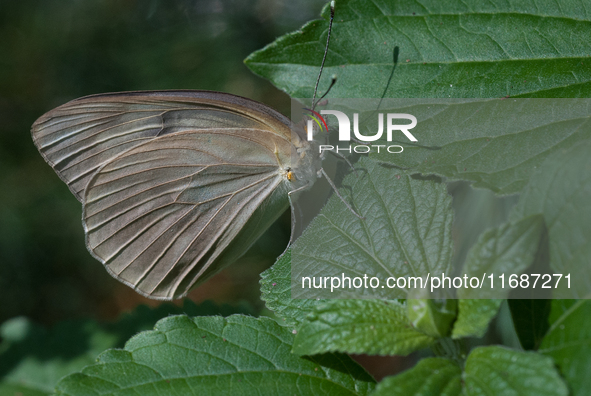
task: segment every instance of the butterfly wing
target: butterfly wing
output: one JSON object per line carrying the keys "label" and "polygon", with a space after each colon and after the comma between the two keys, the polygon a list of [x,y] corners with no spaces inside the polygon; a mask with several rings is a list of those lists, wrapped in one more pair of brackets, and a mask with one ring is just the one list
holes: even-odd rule
{"label": "butterfly wing", "polygon": [[89,180],[98,169],[110,160],[130,149],[157,137],[172,133],[198,129],[225,128],[246,128],[267,130],[285,139],[290,140],[289,119],[269,107],[255,101],[229,94],[207,91],[154,91],[150,92],[135,92],[95,95],[73,100],[45,114],[34,123],[32,129],[33,140],[44,158],[67,184],[78,200],[82,201],[84,190]]}
{"label": "butterfly wing", "polygon": [[[102,167],[91,180],[85,192],[84,222],[88,247],[114,276],[146,296],[162,299],[178,298],[186,294],[195,282],[220,269],[243,253],[288,206],[284,181],[274,153],[277,138],[267,131],[246,129],[222,129],[176,133],[158,138],[131,150]],[[239,234],[250,221],[248,231],[238,238]],[[253,216],[260,206],[259,215]]]}
{"label": "butterfly wing", "polygon": [[73,101],[42,116],[33,126],[33,138],[43,156],[84,205],[83,219],[89,251],[118,279],[150,298],[169,299],[181,297],[197,282],[205,279],[242,255],[288,206],[283,173],[290,164],[291,150],[289,120],[268,107],[250,100],[226,94],[203,91],[172,91],[97,95]]}

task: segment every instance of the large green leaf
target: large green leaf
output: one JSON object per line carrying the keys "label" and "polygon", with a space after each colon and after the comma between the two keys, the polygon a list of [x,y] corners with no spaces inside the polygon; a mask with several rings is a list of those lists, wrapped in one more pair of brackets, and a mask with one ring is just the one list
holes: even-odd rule
{"label": "large green leaf", "polygon": [[[450,272],[452,251],[451,226],[453,218],[451,199],[444,184],[435,181],[415,179],[396,170],[365,158],[355,164],[359,174],[353,173],[344,178],[341,194],[365,219],[361,220],[348,210],[338,197],[334,195],[292,247],[292,279],[295,285],[292,289],[292,297],[297,298],[378,297],[393,299],[406,297],[406,291],[397,287],[386,287],[388,278],[412,277],[421,278]],[[377,277],[381,285],[357,288],[346,286],[331,292],[331,288],[302,288],[302,277],[343,277]]]}
{"label": "large green leaf", "polygon": [[[544,162],[534,175],[520,199],[512,215],[518,218],[540,213],[544,216],[548,231],[550,260],[550,267],[556,273],[564,276],[558,284],[558,289],[553,291],[555,296],[584,298],[590,294],[591,274],[590,268],[591,258],[591,203],[591,161],[591,134],[587,141],[567,150],[559,150]],[[565,277],[570,273],[570,285]],[[551,283],[555,289],[557,277]]]}
{"label": "large green leaf", "polygon": [[450,360],[442,358],[426,358],[419,361],[419,363],[413,368],[395,376],[388,377],[381,381],[371,395],[374,396],[427,396],[431,395],[448,396],[456,396],[461,394],[461,369],[457,364]]}
{"label": "large green leaf", "polygon": [[406,305],[393,301],[363,300],[331,300],[316,307],[299,329],[293,345],[293,352],[300,355],[312,355],[332,351],[360,354],[383,355],[406,355],[412,352],[429,346],[434,342],[435,338],[420,332],[412,326],[408,319]]}
{"label": "large green leaf", "polygon": [[279,323],[295,328],[303,321],[305,316],[317,305],[323,302],[323,300],[309,299],[291,299],[291,249],[288,249],[276,262],[273,266],[261,274],[261,297],[267,307],[277,315]]}
{"label": "large green leaf", "polygon": [[591,347],[591,300],[552,300],[550,327],[540,346],[539,352],[552,357],[560,369],[561,373],[569,383],[574,395],[579,396],[588,395],[591,388],[591,355],[589,351]]}
{"label": "large green leaf", "polygon": [[95,362],[96,356],[107,349],[122,347],[129,338],[141,331],[151,329],[158,320],[171,314],[186,313],[192,315],[206,315],[239,313],[253,313],[248,307],[217,306],[207,301],[198,306],[186,299],[182,308],[168,303],[153,309],[142,305],[130,313],[124,314],[117,322],[100,324],[92,320],[75,320],[61,322],[49,329],[39,326],[25,318],[15,318],[5,322],[0,327],[0,335],[2,339],[0,346],[0,394],[16,395],[16,389],[25,396],[51,392],[60,378]]}
{"label": "large green leaf", "polygon": [[294,335],[289,330],[270,319],[235,315],[227,318],[174,316],[158,321],[154,331],[143,332],[128,341],[124,350],[110,350],[99,356],[97,363],[61,380],[57,387],[57,395],[173,395],[279,395],[310,394],[343,395],[365,395],[374,388],[374,380],[349,357],[342,355],[325,355],[309,358],[301,358],[290,353]]}
{"label": "large green leaf", "polygon": [[[328,87],[330,75],[337,74],[338,81],[330,95],[334,97],[448,97],[458,98],[519,96],[540,97],[588,97],[591,93],[591,44],[588,39],[591,35],[591,3],[587,0],[567,0],[541,3],[525,0],[485,2],[478,0],[421,1],[407,0],[394,1],[342,0],[337,2],[331,42],[321,87]],[[272,44],[248,57],[246,63],[254,72],[270,80],[293,97],[311,97],[322,57],[328,28],[328,9],[324,8],[323,20],[312,21],[298,31],[280,38]],[[391,79],[394,46],[400,47],[399,64]]]}
{"label": "large green leaf", "polygon": [[469,355],[465,365],[463,377],[464,385],[464,394],[468,396],[484,395],[523,396],[564,396],[568,395],[568,389],[555,368],[552,359],[533,352],[520,352],[496,346],[475,348]]}
{"label": "large green leaf", "polygon": [[[337,75],[339,79],[328,96],[336,98],[503,98],[507,96],[537,98],[587,98],[591,93],[591,45],[586,38],[591,35],[591,15],[585,11],[591,8],[591,1],[566,0],[558,6],[552,2],[540,4],[526,0],[488,3],[477,0],[425,1],[418,3],[413,0],[391,1],[343,0],[337,2],[331,42],[320,90],[328,86],[330,76]],[[481,111],[482,103],[457,105],[452,102],[432,102],[438,111],[426,119],[415,114],[425,115],[426,110],[406,107],[404,112],[417,115],[420,123],[413,131],[420,145],[405,147],[404,155],[374,154],[377,159],[426,174],[438,174],[454,180],[468,180],[501,194],[515,194],[524,187],[533,171],[553,150],[570,147],[588,135],[588,128],[580,128],[590,117],[582,101],[583,113],[570,112],[571,103],[556,112],[557,101],[521,102],[493,100],[486,104],[487,111]],[[300,31],[281,37],[274,43],[248,57],[245,62],[253,71],[268,79],[295,98],[311,98],[328,30],[327,20],[317,20],[306,25]],[[400,47],[399,62],[393,74],[393,46]],[[429,133],[420,133],[425,121],[432,121],[436,128]],[[530,114],[512,119],[511,114],[524,109]],[[538,103],[545,103],[546,110],[540,109]]]}

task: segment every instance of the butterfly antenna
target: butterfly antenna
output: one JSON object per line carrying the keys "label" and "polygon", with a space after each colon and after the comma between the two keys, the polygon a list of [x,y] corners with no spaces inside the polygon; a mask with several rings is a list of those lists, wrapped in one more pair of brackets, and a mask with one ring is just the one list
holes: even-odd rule
{"label": "butterfly antenna", "polygon": [[387,92],[389,88],[391,82],[393,78],[394,73],[398,64],[399,51],[399,47],[395,46],[393,50],[393,66],[385,88],[379,102],[377,107],[374,113],[378,111]]}
{"label": "butterfly antenna", "polygon": [[362,220],[365,220],[365,217],[362,216],[355,211],[340,194],[335,184],[334,183],[326,173],[322,167],[320,170],[322,174],[326,179],[334,191],[335,193],[339,198],[352,213],[357,217]]}
{"label": "butterfly antenna", "polygon": [[[399,51],[399,47],[395,46],[393,50],[393,66],[385,88],[378,104],[375,110],[361,121],[361,125],[365,125],[366,122],[369,118],[374,116],[379,110],[383,101],[388,90],[398,63]],[[356,142],[356,143],[364,145],[368,145],[368,142],[363,142],[353,137],[350,139]]]}
{"label": "butterfly antenna", "polygon": [[[317,103],[315,101],[320,80],[324,66],[328,51],[331,34],[333,21],[334,17],[335,7],[335,1],[333,0],[330,4],[330,16],[328,32],[325,50],[318,77],[315,86],[312,103],[312,109],[314,110]],[[331,87],[336,81],[336,77],[333,77],[333,81]]]}
{"label": "butterfly antenna", "polygon": [[335,84],[337,80],[337,76],[335,75],[333,75],[331,81],[331,83],[329,87],[325,93],[319,98],[316,104],[320,103],[324,97],[326,97],[328,93],[329,93],[331,89]]}

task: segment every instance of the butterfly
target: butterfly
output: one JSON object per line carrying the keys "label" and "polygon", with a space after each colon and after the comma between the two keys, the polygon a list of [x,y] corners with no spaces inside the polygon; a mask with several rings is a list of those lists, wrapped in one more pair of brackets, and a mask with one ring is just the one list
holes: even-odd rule
{"label": "butterfly", "polygon": [[[303,126],[294,125],[289,119],[265,104],[227,93],[193,90],[112,93],[89,96],[71,101],[44,114],[32,125],[32,138],[40,153],[83,205],[82,219],[88,251],[102,263],[110,274],[142,295],[153,299],[170,300],[183,297],[194,287],[238,259],[291,204],[291,196],[312,186],[320,176],[328,177],[322,168],[317,142],[308,140]],[[318,86],[327,54],[334,15],[334,0],[330,6],[330,16],[326,46],[312,101],[313,110]]]}
{"label": "butterfly", "polygon": [[240,257],[289,206],[289,194],[312,186],[321,168],[321,161],[314,142],[308,142],[302,129],[294,126],[288,118],[262,103],[234,95],[208,91],[151,91],[95,95],[74,100],[46,113],[35,122],[32,128],[32,137],[41,154],[83,205],[83,223],[88,251],[104,265],[110,274],[146,297],[167,300],[184,297],[193,287]]}

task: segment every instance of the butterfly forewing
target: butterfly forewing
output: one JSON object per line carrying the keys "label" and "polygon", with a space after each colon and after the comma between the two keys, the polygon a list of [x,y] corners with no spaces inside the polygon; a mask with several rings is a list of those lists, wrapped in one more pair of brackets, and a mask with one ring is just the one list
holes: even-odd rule
{"label": "butterfly forewing", "polygon": [[112,275],[148,297],[163,299],[177,298],[186,294],[195,283],[214,273],[240,256],[288,206],[285,172],[290,166],[291,147],[289,121],[269,108],[256,102],[226,94],[195,91],[116,94],[95,96],[73,101],[41,117],[33,127],[34,140],[45,158],[84,204],[83,222],[87,236],[87,245],[92,254],[103,263]]}
{"label": "butterfly forewing", "polygon": [[89,180],[99,167],[124,152],[156,137],[172,133],[198,129],[223,128],[247,128],[269,130],[289,140],[289,120],[279,113],[257,102],[236,96],[217,92],[199,91],[155,91],[97,95],[74,100],[47,113],[36,121],[32,129],[33,140],[45,159],[68,185],[78,200],[82,201],[83,192]]}

